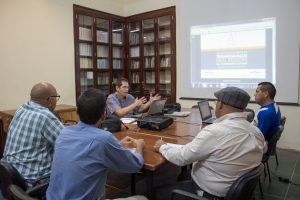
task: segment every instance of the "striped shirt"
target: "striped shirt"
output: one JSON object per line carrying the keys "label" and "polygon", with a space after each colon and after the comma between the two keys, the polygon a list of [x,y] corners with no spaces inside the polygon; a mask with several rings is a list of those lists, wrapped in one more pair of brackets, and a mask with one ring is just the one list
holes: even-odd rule
{"label": "striped shirt", "polygon": [[50,174],[51,166],[53,155],[55,141],[60,132],[63,127],[62,123],[58,119],[49,109],[38,104],[32,101],[29,101],[17,110],[11,122],[8,130],[8,134],[4,151],[3,159],[14,166],[25,179],[30,183],[31,183],[41,176]]}

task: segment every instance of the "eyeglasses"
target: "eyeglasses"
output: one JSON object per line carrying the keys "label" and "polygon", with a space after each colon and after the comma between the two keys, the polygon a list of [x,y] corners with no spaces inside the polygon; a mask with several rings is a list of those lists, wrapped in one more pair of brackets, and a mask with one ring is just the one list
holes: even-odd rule
{"label": "eyeglasses", "polygon": [[50,96],[46,99],[49,100],[49,98],[52,98],[50,97],[55,98],[56,98],[57,102],[60,98],[60,95],[52,95],[54,96]]}

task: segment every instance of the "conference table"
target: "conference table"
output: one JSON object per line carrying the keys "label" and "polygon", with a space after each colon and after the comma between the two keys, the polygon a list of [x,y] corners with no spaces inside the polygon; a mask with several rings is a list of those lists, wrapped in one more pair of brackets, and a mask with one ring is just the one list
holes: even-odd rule
{"label": "conference table", "polygon": [[[186,117],[174,117],[174,123],[165,129],[160,131],[137,128],[139,127],[135,124],[125,124],[129,128],[122,127],[121,131],[114,133],[115,137],[119,140],[127,136],[137,139],[144,139],[145,143],[144,150],[144,169],[146,176],[146,196],[150,199],[154,199],[154,189],[153,178],[154,172],[158,170],[169,162],[159,153],[154,150],[154,145],[156,141],[161,139],[167,143],[184,144],[188,143],[198,134],[201,129],[202,125],[199,110],[197,109],[181,109],[184,111],[191,111],[190,115]],[[132,193],[135,193],[135,180],[133,174],[132,178],[133,180],[131,185]]]}

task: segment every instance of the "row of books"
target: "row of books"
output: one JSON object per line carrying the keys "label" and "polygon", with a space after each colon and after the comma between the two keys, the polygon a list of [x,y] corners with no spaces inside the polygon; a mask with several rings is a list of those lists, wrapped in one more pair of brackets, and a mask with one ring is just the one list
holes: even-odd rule
{"label": "row of books", "polygon": [[110,84],[109,83],[109,75],[107,74],[98,74],[97,80],[97,84],[102,85]]}
{"label": "row of books", "polygon": [[160,72],[160,75],[159,80],[160,78],[160,83],[170,84],[171,82],[171,72],[170,71],[166,71],[164,72]]}
{"label": "row of books", "polygon": [[138,44],[139,42],[139,32],[133,32],[135,33],[130,33],[130,44]]}
{"label": "row of books", "polygon": [[140,77],[139,73],[135,72],[131,74],[131,79],[132,83],[137,84],[135,83],[139,83],[139,77]]}
{"label": "row of books", "polygon": [[79,27],[79,39],[82,40],[92,41],[92,33],[91,29],[83,27]]}
{"label": "row of books", "polygon": [[89,79],[86,77],[80,77],[80,85],[83,86],[89,86],[93,85],[93,79]]}
{"label": "row of books", "polygon": [[169,57],[162,57],[160,60],[160,67],[170,67],[171,65],[171,58]]}
{"label": "row of books", "polygon": [[154,32],[150,32],[152,33],[144,33],[144,35],[143,39],[144,43],[150,42],[154,42]]}
{"label": "row of books", "polygon": [[118,60],[114,59],[113,60],[113,69],[121,69],[121,60],[117,59]]}
{"label": "row of books", "polygon": [[139,61],[133,60],[131,62],[131,68],[134,69],[139,69]]}
{"label": "row of books", "polygon": [[100,69],[108,69],[109,65],[108,59],[102,58],[101,59],[97,59],[97,68]]}
{"label": "row of books", "polygon": [[144,56],[154,56],[154,46],[152,45],[145,45],[144,48]]}
{"label": "row of books", "polygon": [[109,43],[108,42],[108,32],[99,30],[98,29],[96,34],[97,38],[97,42]]}
{"label": "row of books", "polygon": [[113,44],[122,44],[123,39],[122,38],[122,33],[114,33],[112,34]]}
{"label": "row of books", "polygon": [[145,75],[145,79],[146,77],[145,82],[147,84],[154,84],[155,82],[155,72],[146,72]]}
{"label": "row of books", "polygon": [[150,58],[145,58],[145,62],[144,60],[145,64],[144,62],[145,68],[154,68],[155,66],[155,61],[154,63],[155,59],[156,58],[152,57]]}
{"label": "row of books", "polygon": [[139,57],[139,47],[131,47],[130,50],[130,56],[133,57]]}
{"label": "row of books", "polygon": [[79,51],[81,56],[92,56],[92,46],[89,44],[84,43],[80,43],[79,46]]}
{"label": "row of books", "polygon": [[159,38],[163,40],[168,39],[170,39],[171,35],[171,33],[169,29],[167,30],[163,30],[159,32]]}
{"label": "row of books", "polygon": [[103,46],[97,45],[97,56],[100,57],[108,57],[109,49],[109,47],[107,46]]}
{"label": "row of books", "polygon": [[122,48],[123,47],[113,47],[113,54],[112,54],[114,58],[121,58]]}
{"label": "row of books", "polygon": [[93,68],[93,62],[91,58],[80,58],[80,68],[86,69],[87,68]]}
{"label": "row of books", "polygon": [[171,52],[171,48],[170,43],[165,43],[167,44],[161,44],[160,47],[160,53],[161,55],[166,54],[170,54]]}

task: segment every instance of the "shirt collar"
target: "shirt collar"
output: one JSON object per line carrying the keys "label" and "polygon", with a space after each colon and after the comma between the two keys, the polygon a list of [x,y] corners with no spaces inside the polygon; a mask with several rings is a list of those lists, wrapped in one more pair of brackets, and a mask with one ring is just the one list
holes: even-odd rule
{"label": "shirt collar", "polygon": [[226,120],[230,120],[235,118],[239,118],[247,120],[247,113],[245,112],[233,112],[235,113],[230,113],[223,116],[217,119],[216,122],[220,122]]}

